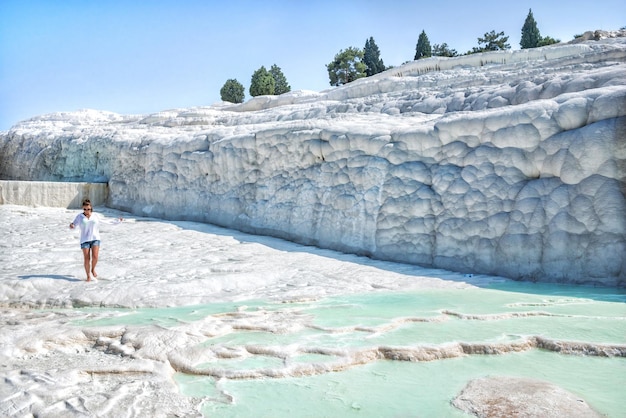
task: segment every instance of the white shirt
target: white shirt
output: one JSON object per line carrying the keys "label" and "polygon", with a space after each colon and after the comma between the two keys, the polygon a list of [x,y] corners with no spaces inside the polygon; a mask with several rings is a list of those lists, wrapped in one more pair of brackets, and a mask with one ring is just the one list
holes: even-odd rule
{"label": "white shirt", "polygon": [[80,228],[80,243],[88,242],[96,240],[100,240],[100,234],[99,227],[100,223],[115,224],[120,221],[109,221],[102,218],[97,214],[92,212],[91,216],[88,218],[82,213],[77,215],[73,222],[74,226]]}

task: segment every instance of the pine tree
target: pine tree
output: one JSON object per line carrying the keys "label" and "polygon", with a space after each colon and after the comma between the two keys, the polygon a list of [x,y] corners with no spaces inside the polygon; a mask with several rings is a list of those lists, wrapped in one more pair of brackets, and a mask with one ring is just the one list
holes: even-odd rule
{"label": "pine tree", "polygon": [[415,60],[432,56],[432,51],[430,43],[428,38],[424,30],[419,34],[418,41],[416,47],[416,53],[414,59]]}
{"label": "pine tree", "polygon": [[364,51],[358,48],[350,47],[345,50],[340,50],[339,54],[336,54],[333,61],[326,65],[329,76],[331,86],[339,86],[366,76],[366,65],[363,61],[364,57]]}
{"label": "pine tree", "polygon": [[521,30],[522,37],[521,35],[520,47],[523,49],[531,48],[535,48],[539,46],[542,39],[531,9],[529,9],[529,12],[526,18],[523,26]]}
{"label": "pine tree", "polygon": [[273,64],[270,69],[269,72],[274,79],[275,83],[275,88],[273,94],[278,95],[292,91],[291,88],[287,81],[287,80],[280,67],[275,64]]}
{"label": "pine tree", "polygon": [[450,57],[454,57],[458,56],[458,52],[454,49],[450,49],[448,45],[444,42],[443,44],[434,44],[432,48],[432,56]]}
{"label": "pine tree", "polygon": [[[483,38],[478,38],[479,47],[473,47],[469,54],[510,49],[510,44],[507,43],[509,36],[504,36],[504,32],[496,33],[493,29],[491,32],[485,33]],[[485,44],[484,46],[480,46],[481,44]]]}
{"label": "pine tree", "polygon": [[245,95],[244,90],[244,86],[235,79],[228,79],[225,83],[220,91],[221,100],[233,103],[243,103]]}
{"label": "pine tree", "polygon": [[364,62],[366,66],[366,75],[369,76],[380,73],[386,69],[382,59],[380,57],[380,53],[379,49],[374,40],[371,36],[365,43],[363,63]]}
{"label": "pine tree", "polygon": [[251,96],[255,97],[261,95],[273,95],[275,91],[275,81],[272,75],[267,70],[264,66],[262,66],[252,74],[251,83],[249,91]]}

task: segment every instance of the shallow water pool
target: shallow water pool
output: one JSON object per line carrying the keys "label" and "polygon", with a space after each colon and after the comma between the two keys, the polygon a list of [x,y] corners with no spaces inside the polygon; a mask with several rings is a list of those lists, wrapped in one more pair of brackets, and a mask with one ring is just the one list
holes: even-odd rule
{"label": "shallow water pool", "polygon": [[245,302],[178,308],[144,309],[125,311],[105,319],[81,321],[82,326],[143,325],[152,324],[164,328],[191,327],[210,331],[190,348],[185,368],[174,375],[183,394],[204,399],[203,412],[206,416],[305,417],[362,416],[416,417],[467,416],[449,403],[471,379],[487,376],[529,377],[553,383],[579,396],[600,413],[610,417],[623,417],[626,406],[623,390],[626,385],[626,293],[620,289],[593,288],[508,282],[483,288],[439,289],[399,292],[380,292],[332,297],[298,303]]}

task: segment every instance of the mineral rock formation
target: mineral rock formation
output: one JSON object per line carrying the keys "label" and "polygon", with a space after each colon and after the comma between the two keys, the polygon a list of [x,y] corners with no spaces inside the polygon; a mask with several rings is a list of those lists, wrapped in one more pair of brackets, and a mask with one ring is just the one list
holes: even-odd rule
{"label": "mineral rock formation", "polygon": [[514,417],[523,418],[559,416],[564,417],[593,418],[600,417],[583,399],[557,386],[539,380],[507,377],[490,377],[472,380],[459,395],[453,400],[453,405],[462,410],[481,418]]}
{"label": "mineral rock formation", "polygon": [[139,117],[90,110],[45,115],[23,122],[0,134],[0,179],[109,182],[108,206],[143,215],[208,222],[253,233],[272,235],[307,244],[384,259],[467,272],[499,275],[521,279],[577,283],[626,284],[626,37],[526,50],[497,52],[450,58],[431,58],[410,63],[323,93],[300,91],[278,96],[261,96],[239,105],[223,103],[208,107],[172,110]]}

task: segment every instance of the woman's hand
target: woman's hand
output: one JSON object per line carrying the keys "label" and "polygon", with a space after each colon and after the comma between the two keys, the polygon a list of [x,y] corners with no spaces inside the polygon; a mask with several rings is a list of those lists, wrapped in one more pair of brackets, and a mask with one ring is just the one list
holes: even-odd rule
{"label": "woman's hand", "polygon": [[73,223],[70,223],[69,227],[71,228],[69,229],[74,229],[74,227],[75,227]]}

